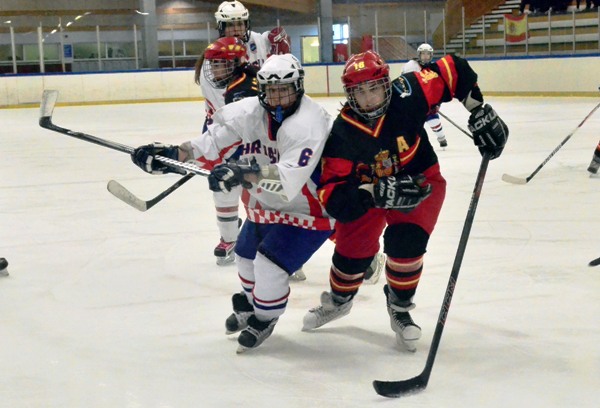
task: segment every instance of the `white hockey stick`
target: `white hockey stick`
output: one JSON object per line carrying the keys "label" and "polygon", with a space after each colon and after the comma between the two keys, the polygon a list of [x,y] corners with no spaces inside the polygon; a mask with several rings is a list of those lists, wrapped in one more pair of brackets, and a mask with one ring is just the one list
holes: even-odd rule
{"label": "white hockey stick", "polygon": [[127,204],[138,210],[143,212],[148,210],[161,201],[182,185],[196,175],[193,173],[188,173],[167,189],[151,199],[146,201],[139,198],[132,193],[120,183],[114,180],[110,180],[107,185],[107,189],[111,194]]}
{"label": "white hockey stick", "polygon": [[550,154],[528,177],[523,178],[514,176],[507,174],[502,174],[502,180],[509,183],[514,184],[518,184],[523,185],[528,183],[542,168],[567,142],[595,111],[600,107],[600,103],[598,103],[592,110],[579,124]]}

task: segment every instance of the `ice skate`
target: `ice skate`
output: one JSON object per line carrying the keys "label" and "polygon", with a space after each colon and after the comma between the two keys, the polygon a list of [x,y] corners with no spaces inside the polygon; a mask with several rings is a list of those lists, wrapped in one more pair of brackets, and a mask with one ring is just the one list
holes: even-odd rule
{"label": "ice skate", "polygon": [[329,322],[340,318],[350,313],[352,305],[352,299],[344,303],[340,303],[335,300],[330,292],[323,292],[320,298],[321,304],[317,307],[310,309],[304,317],[302,330],[307,331],[318,328]]}
{"label": "ice skate", "polygon": [[600,157],[597,157],[595,154],[587,170],[590,173],[594,175],[597,174],[600,167]]}
{"label": "ice skate", "polygon": [[302,268],[294,272],[289,278],[290,281],[296,281],[294,282],[304,281],[306,280],[306,276],[302,269]]}
{"label": "ice skate", "polygon": [[389,291],[388,285],[384,285],[384,291],[386,298],[387,308],[390,319],[391,328],[396,334],[396,340],[399,345],[403,345],[408,351],[415,352],[416,350],[416,344],[421,336],[421,328],[415,324],[410,315],[409,311],[415,308],[415,304],[409,301],[404,302],[390,298],[395,298],[395,295]]}
{"label": "ice skate", "polygon": [[381,253],[377,253],[374,258],[370,265],[367,269],[365,273],[364,282],[371,284],[376,284],[378,281],[385,267],[386,258],[385,254]]}
{"label": "ice skate", "polygon": [[225,242],[221,237],[219,244],[215,247],[214,252],[215,258],[216,256],[216,261],[217,265],[222,266],[230,264],[235,261],[235,251],[236,241],[230,242]]}
{"label": "ice skate", "polygon": [[0,277],[8,276],[8,271],[7,269],[8,265],[8,261],[4,258],[0,258]]}
{"label": "ice skate", "polygon": [[232,303],[234,312],[227,318],[225,323],[226,329],[226,334],[232,334],[245,329],[248,325],[248,320],[254,312],[253,306],[249,303],[245,294],[242,291],[241,293],[237,293],[232,296]]}
{"label": "ice skate", "polygon": [[437,138],[439,144],[441,148],[444,148],[448,146],[447,140],[446,140],[445,136],[442,136]]}
{"label": "ice skate", "polygon": [[249,349],[257,348],[261,344],[271,335],[278,320],[277,318],[267,321],[260,321],[253,313],[247,321],[248,325],[240,334],[238,340],[239,345],[237,351],[238,354],[243,353]]}

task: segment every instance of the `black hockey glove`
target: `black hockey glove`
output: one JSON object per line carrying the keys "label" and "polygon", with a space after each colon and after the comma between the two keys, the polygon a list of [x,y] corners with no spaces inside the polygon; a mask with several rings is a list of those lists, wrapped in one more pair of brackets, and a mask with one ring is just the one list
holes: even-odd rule
{"label": "black hockey glove", "polygon": [[138,147],[132,152],[131,156],[132,162],[146,172],[152,174],[181,173],[182,171],[168,166],[155,159],[155,156],[158,155],[175,160],[178,160],[178,146],[167,145],[157,142],[154,143]]}
{"label": "black hockey glove", "polygon": [[411,211],[416,207],[431,194],[432,189],[431,185],[424,185],[425,179],[424,175],[420,174],[414,177],[407,175],[400,175],[380,178],[374,189],[374,198],[375,206],[379,208],[393,209],[407,213]]}
{"label": "black hockey glove", "polygon": [[250,161],[245,160],[234,162],[225,163],[215,166],[208,178],[209,185],[209,189],[216,192],[227,192],[231,191],[233,187],[240,185],[244,188],[248,189],[252,188],[252,184],[244,179],[244,175],[252,173],[257,174],[262,170],[253,157]]}
{"label": "black hockey glove", "polygon": [[506,125],[500,118],[495,111],[489,104],[479,106],[472,111],[468,122],[468,126],[473,135],[474,142],[478,147],[481,154],[488,153],[490,160],[494,159],[500,156],[502,152],[509,135],[509,131]]}

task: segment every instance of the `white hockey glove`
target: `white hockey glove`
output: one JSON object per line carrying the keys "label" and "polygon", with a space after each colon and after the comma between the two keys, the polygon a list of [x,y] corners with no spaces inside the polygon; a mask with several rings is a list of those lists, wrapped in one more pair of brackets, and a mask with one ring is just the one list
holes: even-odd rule
{"label": "white hockey glove", "polygon": [[131,158],[134,164],[146,172],[152,174],[181,173],[181,170],[175,169],[170,167],[155,159],[154,156],[158,155],[175,160],[178,160],[179,151],[178,146],[166,145],[158,142],[141,146],[132,151]]}
{"label": "white hockey glove", "polygon": [[424,185],[425,179],[424,175],[420,174],[413,178],[409,175],[400,175],[380,178],[378,182],[374,187],[374,199],[375,207],[381,208],[398,210],[407,213],[413,210],[424,200],[431,194],[432,189],[431,185]]}

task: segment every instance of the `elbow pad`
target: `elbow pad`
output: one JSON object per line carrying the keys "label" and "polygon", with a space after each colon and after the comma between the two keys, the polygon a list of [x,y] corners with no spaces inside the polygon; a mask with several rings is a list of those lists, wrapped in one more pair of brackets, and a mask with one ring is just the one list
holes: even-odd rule
{"label": "elbow pad", "polygon": [[334,218],[341,223],[345,223],[353,221],[361,217],[368,212],[368,210],[374,207],[374,200],[372,194],[368,191],[364,189],[360,189],[355,186],[345,185],[336,188],[328,201],[326,207],[327,212]]}

